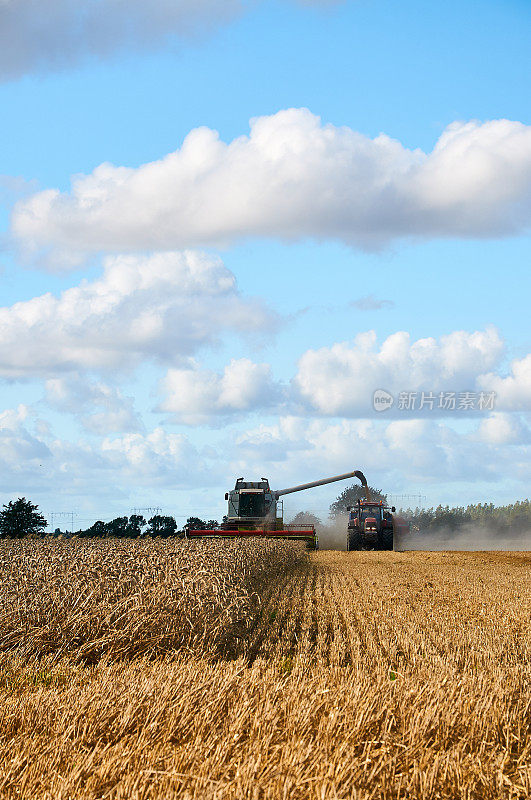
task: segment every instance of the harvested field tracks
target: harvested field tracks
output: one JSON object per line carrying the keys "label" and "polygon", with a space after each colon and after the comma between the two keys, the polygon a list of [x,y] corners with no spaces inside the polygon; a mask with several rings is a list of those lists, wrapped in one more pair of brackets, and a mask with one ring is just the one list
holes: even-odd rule
{"label": "harvested field tracks", "polygon": [[0,798],[149,798],[312,799],[398,800],[404,798],[488,800],[531,796],[531,636],[530,553],[310,553],[282,542],[70,541],[0,542]]}

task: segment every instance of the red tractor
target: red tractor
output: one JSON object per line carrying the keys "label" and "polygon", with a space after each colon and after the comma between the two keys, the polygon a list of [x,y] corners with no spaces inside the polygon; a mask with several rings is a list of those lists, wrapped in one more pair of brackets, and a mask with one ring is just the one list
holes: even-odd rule
{"label": "red tractor", "polygon": [[395,536],[407,532],[409,526],[402,518],[395,515],[395,506],[389,507],[382,501],[372,501],[368,499],[358,500],[355,505],[348,508],[349,516],[347,534],[347,551],[367,549],[386,550],[393,550]]}

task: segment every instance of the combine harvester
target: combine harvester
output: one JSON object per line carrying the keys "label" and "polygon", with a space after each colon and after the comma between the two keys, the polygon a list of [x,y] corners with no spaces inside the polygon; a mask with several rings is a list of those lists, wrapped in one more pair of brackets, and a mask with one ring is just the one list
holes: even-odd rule
{"label": "combine harvester", "polygon": [[359,479],[364,487],[369,498],[366,478],[361,471],[355,471],[328,478],[326,478],[281,490],[271,490],[268,480],[263,477],[261,481],[249,482],[238,477],[234,490],[226,493],[225,498],[228,502],[228,511],[223,523],[217,529],[207,530],[189,529],[186,534],[187,538],[222,538],[229,539],[249,537],[256,537],[305,541],[309,550],[318,550],[318,537],[314,525],[291,525],[283,523],[283,505],[280,499],[284,495],[355,477]]}

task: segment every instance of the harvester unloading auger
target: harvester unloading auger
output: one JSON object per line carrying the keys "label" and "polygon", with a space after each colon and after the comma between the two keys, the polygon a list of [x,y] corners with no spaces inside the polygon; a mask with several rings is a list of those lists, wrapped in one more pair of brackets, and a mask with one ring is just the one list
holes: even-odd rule
{"label": "harvester unloading auger", "polygon": [[288,494],[355,477],[359,479],[365,488],[368,502],[370,497],[366,479],[360,470],[311,482],[280,490],[271,490],[268,479],[264,478],[252,483],[238,477],[234,490],[226,493],[225,498],[228,502],[228,511],[225,519],[218,529],[202,530],[191,529],[187,531],[187,538],[228,538],[257,537],[305,541],[309,549],[318,549],[318,538],[314,525],[294,525],[284,524],[281,497]]}

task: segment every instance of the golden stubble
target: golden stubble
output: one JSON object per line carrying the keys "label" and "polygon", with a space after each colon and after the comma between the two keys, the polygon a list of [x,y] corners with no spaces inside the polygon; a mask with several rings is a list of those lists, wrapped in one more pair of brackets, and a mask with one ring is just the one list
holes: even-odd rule
{"label": "golden stubble", "polygon": [[79,541],[1,542],[2,594],[0,637],[0,798],[187,798],[354,800],[414,798],[490,800],[531,796],[531,719],[530,554],[322,552],[309,555],[285,543]]}

